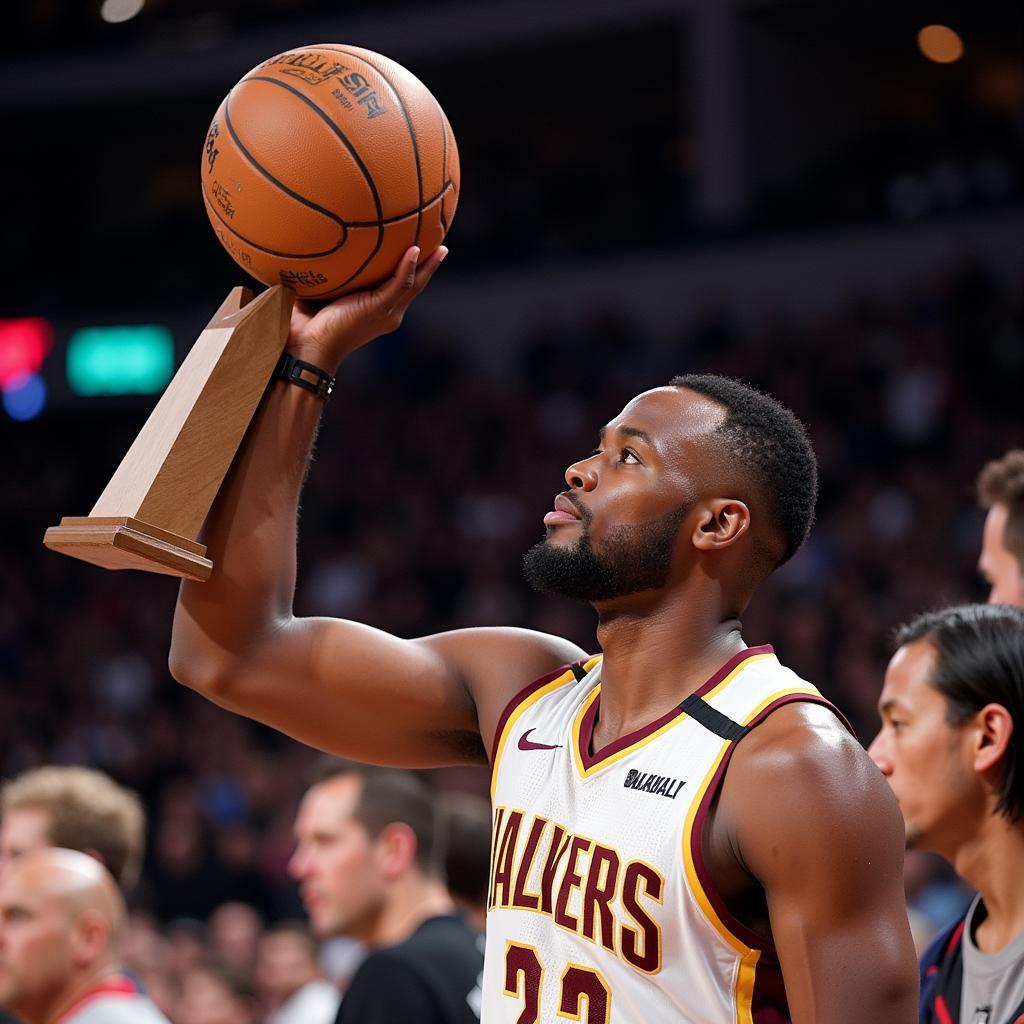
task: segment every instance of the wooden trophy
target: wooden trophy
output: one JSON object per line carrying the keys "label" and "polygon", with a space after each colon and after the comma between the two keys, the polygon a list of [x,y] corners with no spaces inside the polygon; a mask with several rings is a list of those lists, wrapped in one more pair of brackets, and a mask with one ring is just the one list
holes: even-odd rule
{"label": "wooden trophy", "polygon": [[253,299],[250,288],[234,287],[200,336],[87,517],[63,517],[59,525],[46,530],[43,543],[51,549],[111,569],[138,569],[203,581],[209,578],[213,567],[197,537],[269,381],[287,339],[294,292],[278,284]]}

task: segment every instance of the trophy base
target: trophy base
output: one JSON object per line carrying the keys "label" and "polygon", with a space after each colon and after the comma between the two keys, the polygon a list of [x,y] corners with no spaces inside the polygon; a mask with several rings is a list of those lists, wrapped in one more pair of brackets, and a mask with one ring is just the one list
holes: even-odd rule
{"label": "trophy base", "polygon": [[62,517],[60,525],[47,529],[43,542],[46,547],[108,569],[134,569],[182,577],[202,582],[208,580],[212,571],[212,561],[205,557],[205,546],[128,516],[122,517]]}

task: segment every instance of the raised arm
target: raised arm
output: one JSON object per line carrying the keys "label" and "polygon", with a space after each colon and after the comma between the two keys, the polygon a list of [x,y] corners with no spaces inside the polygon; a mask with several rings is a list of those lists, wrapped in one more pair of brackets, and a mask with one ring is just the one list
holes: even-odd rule
{"label": "raised arm", "polygon": [[727,774],[721,798],[740,860],[765,889],[772,931],[794,1024],[914,1024],[917,1019],[918,983],[916,961],[905,905],[903,879],[904,826],[891,791],[863,750],[826,708],[796,704],[780,709],[741,742]]}
{"label": "raised arm", "polygon": [[[183,582],[175,615],[170,658],[173,677],[229,709],[264,722],[314,746],[365,761],[403,765],[480,763],[502,705],[521,685],[578,655],[574,646],[523,630],[474,630],[409,641],[359,623],[325,618],[295,618],[292,607],[296,576],[297,510],[322,409],[322,401],[308,390],[278,382],[268,390],[208,519],[202,538],[216,567],[207,583]],[[297,302],[287,347],[288,352],[333,374],[349,354],[376,337],[396,329],[413,299],[422,291],[447,253],[442,247],[418,266],[418,250],[408,250],[393,278],[377,289],[345,297],[318,311]]]}

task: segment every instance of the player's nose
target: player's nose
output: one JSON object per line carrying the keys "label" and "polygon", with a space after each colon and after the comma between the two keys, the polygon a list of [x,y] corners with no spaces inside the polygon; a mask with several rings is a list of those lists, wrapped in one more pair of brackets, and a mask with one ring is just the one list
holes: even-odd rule
{"label": "player's nose", "polygon": [[565,473],[565,479],[570,488],[591,491],[597,486],[598,476],[596,468],[596,456],[591,456],[585,459],[575,462],[568,467]]}

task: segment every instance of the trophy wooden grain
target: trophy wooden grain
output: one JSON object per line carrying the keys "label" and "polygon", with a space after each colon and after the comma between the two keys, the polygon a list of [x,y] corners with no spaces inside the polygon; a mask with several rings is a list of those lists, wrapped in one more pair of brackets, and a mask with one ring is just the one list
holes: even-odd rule
{"label": "trophy wooden grain", "polygon": [[201,580],[209,579],[213,567],[197,537],[263,394],[287,339],[294,292],[279,284],[253,299],[251,289],[235,287],[197,340],[88,516],[66,517],[45,532],[44,544],[51,549],[111,569],[137,569]]}

